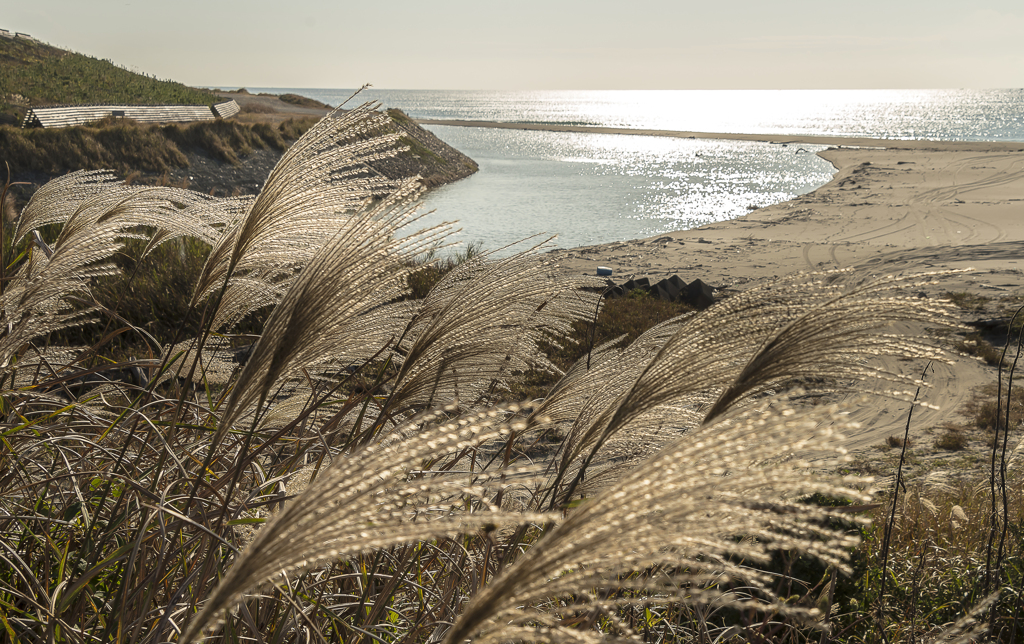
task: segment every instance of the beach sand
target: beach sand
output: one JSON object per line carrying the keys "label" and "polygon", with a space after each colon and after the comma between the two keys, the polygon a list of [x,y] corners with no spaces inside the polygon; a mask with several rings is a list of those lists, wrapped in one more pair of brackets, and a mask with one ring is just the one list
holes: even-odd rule
{"label": "beach sand", "polygon": [[[1006,310],[1024,297],[1024,143],[904,141],[826,137],[718,134],[510,124],[485,124],[496,127],[663,136],[755,140],[797,146],[802,143],[842,146],[819,153],[838,169],[833,180],[821,188],[790,201],[753,211],[741,218],[639,240],[552,251],[552,256],[569,272],[594,275],[598,266],[611,267],[615,283],[646,276],[653,282],[676,273],[687,282],[698,278],[719,289],[739,289],[803,271],[851,269],[853,278],[972,268],[971,272],[944,278],[939,284],[922,288],[931,298],[962,290],[992,298],[986,311],[965,315],[965,321]],[[921,392],[921,399],[941,409],[937,411],[920,408],[914,413],[914,435],[964,420],[959,412],[976,387],[995,381],[996,370],[971,356],[954,354],[952,365],[936,364],[925,380],[933,386]],[[881,396],[854,414],[864,428],[847,439],[846,447],[868,458],[888,436],[903,435],[909,404]],[[896,365],[892,367],[919,375],[923,365]],[[917,444],[930,446],[935,440],[924,435]],[[476,122],[442,122],[447,125],[482,125]]]}

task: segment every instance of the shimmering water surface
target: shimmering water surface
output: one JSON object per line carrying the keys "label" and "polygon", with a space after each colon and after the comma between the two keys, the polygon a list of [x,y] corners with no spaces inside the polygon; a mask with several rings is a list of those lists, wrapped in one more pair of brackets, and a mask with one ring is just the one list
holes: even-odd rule
{"label": "shimmering water surface", "polygon": [[465,241],[480,241],[490,249],[527,235],[543,231],[559,234],[557,245],[569,247],[644,237],[743,215],[751,208],[781,202],[818,187],[832,178],[832,166],[812,153],[823,148],[812,146],[794,147],[730,141],[547,132],[432,126],[431,131],[481,164],[478,174],[428,194],[426,205],[437,210],[430,219],[459,218]]}
{"label": "shimmering water surface", "polygon": [[[559,234],[558,245],[568,247],[643,237],[739,216],[751,208],[784,201],[817,188],[831,179],[833,167],[814,154],[823,147],[626,135],[581,134],[428,125],[428,129],[481,164],[479,174],[431,192],[424,207],[438,211],[427,222],[458,219],[464,229],[459,238],[495,248],[542,230]],[[1024,90],[594,91],[398,91],[364,90],[354,101],[378,100],[386,107],[399,107],[414,118],[484,120],[506,122],[566,124],[708,132],[802,134],[953,140],[1024,140]],[[336,105],[351,97],[352,90],[275,88],[249,89],[274,93],[294,92]]]}

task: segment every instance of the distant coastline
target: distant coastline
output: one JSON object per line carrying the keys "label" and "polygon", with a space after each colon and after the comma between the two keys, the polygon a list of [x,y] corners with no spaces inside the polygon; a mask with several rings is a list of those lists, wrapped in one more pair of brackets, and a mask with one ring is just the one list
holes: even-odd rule
{"label": "distant coastline", "polygon": [[[398,107],[416,119],[456,120],[673,131],[699,133],[764,133],[791,137],[800,135],[897,139],[984,141],[1024,141],[1024,89],[959,90],[663,90],[537,91],[407,90],[370,88],[359,93],[353,102],[378,101],[387,107]],[[248,88],[253,92],[298,93],[335,106],[352,97],[353,89],[304,88]]]}
{"label": "distant coastline", "polygon": [[651,136],[677,138],[710,139],[761,142],[790,145],[795,144],[822,145],[840,147],[869,147],[893,149],[987,150],[1004,150],[1011,151],[1024,150],[1024,142],[1016,141],[947,141],[916,139],[884,139],[880,138],[810,135],[754,134],[644,129],[550,124],[516,123],[476,120],[423,119],[415,119],[420,125],[430,125],[540,131]]}

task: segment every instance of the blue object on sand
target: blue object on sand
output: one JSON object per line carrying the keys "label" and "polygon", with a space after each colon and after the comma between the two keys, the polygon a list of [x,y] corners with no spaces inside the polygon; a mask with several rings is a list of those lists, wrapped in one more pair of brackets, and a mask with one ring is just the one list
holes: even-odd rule
{"label": "blue object on sand", "polygon": [[611,268],[602,266],[597,266],[597,276],[610,276],[613,274],[613,270]]}

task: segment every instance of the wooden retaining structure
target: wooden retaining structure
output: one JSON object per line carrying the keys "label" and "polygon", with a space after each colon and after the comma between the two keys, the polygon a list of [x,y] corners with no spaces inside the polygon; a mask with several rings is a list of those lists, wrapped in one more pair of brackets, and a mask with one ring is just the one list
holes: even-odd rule
{"label": "wooden retaining structure", "polygon": [[219,118],[226,119],[239,113],[240,107],[234,99],[232,99],[221,103],[213,105],[211,108],[214,114]]}
{"label": "wooden retaining structure", "polygon": [[4,29],[0,29],[0,37],[8,39],[16,39],[27,40],[33,42],[38,42],[35,38],[26,33],[18,32],[12,32],[8,30]]}
{"label": "wooden retaining structure", "polygon": [[28,109],[22,123],[23,128],[34,127],[55,128],[82,125],[109,117],[129,119],[145,123],[180,123],[211,120],[233,116],[241,110],[234,99],[211,106],[199,105],[102,105],[37,107]]}

